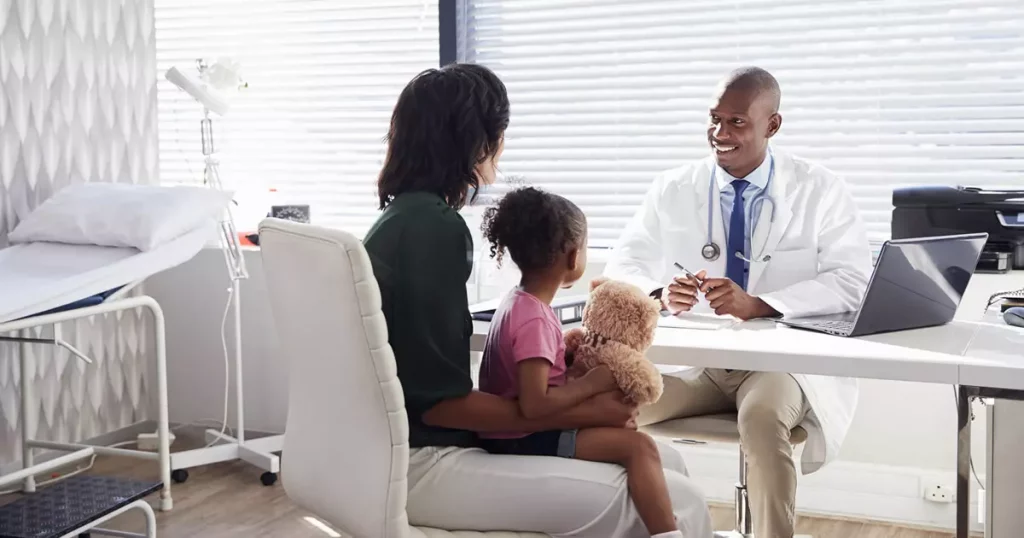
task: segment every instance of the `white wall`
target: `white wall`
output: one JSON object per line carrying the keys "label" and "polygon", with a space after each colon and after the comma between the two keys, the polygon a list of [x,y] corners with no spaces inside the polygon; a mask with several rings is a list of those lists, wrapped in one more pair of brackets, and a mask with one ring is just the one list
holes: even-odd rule
{"label": "white wall", "polygon": [[[230,285],[224,258],[219,248],[207,248],[185,264],[152,277],[146,281],[146,292],[160,302],[165,314],[167,337],[167,357],[170,421],[180,423],[193,423],[213,420],[219,424],[223,416],[225,366],[221,327]],[[242,282],[241,293],[245,403],[246,429],[281,433],[284,428],[287,406],[287,364],[282,358],[271,318],[259,251],[248,247],[244,252],[250,278]],[[234,355],[233,319],[230,313],[226,325],[227,347],[232,363]],[[232,400],[229,406],[230,425],[234,423],[234,404]],[[230,394],[234,398],[234,386],[232,382]]]}
{"label": "white wall", "polygon": [[[82,181],[157,183],[156,87],[153,0],[126,0],[103,2],[0,1],[0,248],[6,247],[6,236],[24,215],[62,187]],[[62,442],[92,438],[147,418],[150,404],[149,366],[153,359],[146,334],[153,329],[150,317],[139,312],[125,312],[62,325],[64,337],[96,361],[88,367],[64,351],[41,345],[27,346],[31,376],[38,399],[34,404],[37,420],[28,425],[38,439]],[[18,459],[20,378],[16,345],[0,342],[0,467]]]}

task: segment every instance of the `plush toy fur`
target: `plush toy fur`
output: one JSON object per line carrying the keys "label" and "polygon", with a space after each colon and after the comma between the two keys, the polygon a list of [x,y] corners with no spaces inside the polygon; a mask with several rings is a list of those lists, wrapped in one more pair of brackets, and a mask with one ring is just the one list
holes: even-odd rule
{"label": "plush toy fur", "polygon": [[654,365],[645,358],[645,352],[652,345],[660,310],[657,300],[645,294],[638,287],[622,282],[600,278],[591,282],[590,295],[583,313],[583,328],[575,328],[565,334],[567,358],[571,360],[573,371],[584,372],[600,365],[607,365],[623,393],[635,403],[641,405],[653,403],[659,399],[663,390],[662,376]]}

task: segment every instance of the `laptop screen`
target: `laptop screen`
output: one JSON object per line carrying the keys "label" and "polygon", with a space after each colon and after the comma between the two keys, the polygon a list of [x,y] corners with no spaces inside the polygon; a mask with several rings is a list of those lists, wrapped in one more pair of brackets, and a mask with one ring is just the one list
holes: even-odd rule
{"label": "laptop screen", "polygon": [[952,320],[974,272],[988,234],[965,234],[961,235],[898,240],[887,243],[881,252],[865,298],[857,319],[857,332],[888,331],[940,325]]}

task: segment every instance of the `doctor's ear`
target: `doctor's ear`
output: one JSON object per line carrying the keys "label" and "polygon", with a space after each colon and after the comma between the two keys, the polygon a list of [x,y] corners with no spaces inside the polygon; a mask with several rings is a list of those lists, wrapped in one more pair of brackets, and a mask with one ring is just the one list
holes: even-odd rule
{"label": "doctor's ear", "polygon": [[782,116],[778,113],[774,113],[769,120],[767,134],[767,138],[771,138],[780,130],[782,123]]}

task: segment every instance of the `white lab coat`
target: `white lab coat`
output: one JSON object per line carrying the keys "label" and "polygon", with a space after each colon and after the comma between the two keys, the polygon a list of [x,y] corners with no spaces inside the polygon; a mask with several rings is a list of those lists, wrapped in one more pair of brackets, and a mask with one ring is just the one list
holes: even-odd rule
{"label": "white lab coat", "polygon": [[[770,201],[763,206],[750,243],[751,259],[758,260],[769,254],[770,261],[751,263],[748,290],[787,317],[794,317],[850,311],[858,308],[873,268],[865,227],[845,183],[829,169],[775,150],[776,169],[767,193],[777,202],[774,225],[771,221]],[[619,240],[605,272],[608,277],[629,281],[649,292],[664,286],[677,274],[673,261],[696,273],[704,268],[711,277],[726,275],[726,239],[718,190],[709,183],[714,160],[710,158],[660,174],[653,183],[642,206]],[[859,396],[856,379],[805,375],[792,375],[803,390],[812,410],[802,425],[809,435],[802,457],[802,473],[812,473],[836,457],[851,424]],[[705,261],[700,252],[707,239],[708,210],[713,210],[712,236],[723,252],[715,262]],[[707,301],[700,301],[693,312],[710,311]],[[708,188],[715,188],[709,207]]]}

